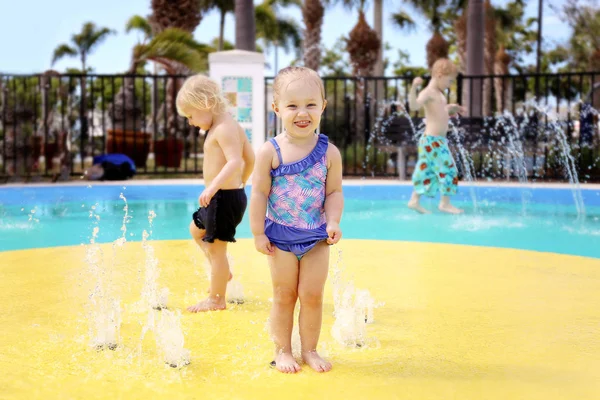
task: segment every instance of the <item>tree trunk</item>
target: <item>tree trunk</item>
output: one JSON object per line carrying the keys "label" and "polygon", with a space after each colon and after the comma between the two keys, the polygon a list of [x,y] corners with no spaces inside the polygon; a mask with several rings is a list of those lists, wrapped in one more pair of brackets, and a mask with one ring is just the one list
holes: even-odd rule
{"label": "tree trunk", "polygon": [[[484,49],[484,75],[492,75],[494,72],[494,67],[497,49],[496,36],[496,24],[493,13],[493,8],[488,0],[485,1],[485,35],[484,40],[485,44]],[[492,92],[492,84],[493,82],[491,78],[486,78],[483,83],[483,97],[482,101],[483,109],[483,115],[488,116],[492,115],[492,107],[493,103]]]}
{"label": "tree trunk", "polygon": [[[384,56],[383,52],[385,47],[383,40],[383,0],[374,0],[374,30],[377,34],[380,41],[380,46],[373,72],[374,77],[384,77],[385,73],[383,61]],[[375,113],[374,117],[377,117],[378,111],[381,107],[381,102],[387,98],[387,93],[385,93],[384,79],[377,79],[375,83],[376,84],[375,95],[375,105],[374,109]]]}
{"label": "tree trunk", "polygon": [[218,51],[222,51],[223,50],[224,36],[224,30],[226,13],[223,11],[221,11],[220,20],[219,36],[218,47]]}
{"label": "tree trunk", "polygon": [[[497,103],[496,107],[499,112],[503,113],[505,110],[512,111],[512,90],[513,92],[512,81],[509,79],[505,79],[498,77],[494,79],[496,103]],[[501,46],[496,55],[496,60],[494,66],[494,74],[499,75],[506,75],[509,71],[510,57],[506,52],[503,46]]]}
{"label": "tree trunk", "polygon": [[378,36],[380,40],[380,50],[378,54],[376,63],[374,69],[374,76],[384,76],[383,53],[384,48],[383,35],[383,0],[374,0],[374,29]]}
{"label": "tree trunk", "polygon": [[456,30],[457,50],[457,54],[459,62],[459,71],[464,74],[466,71],[467,57],[466,59],[467,23],[466,11],[463,12],[457,19],[454,24],[455,32]]}
{"label": "tree trunk", "polygon": [[[463,9],[463,12],[455,22],[454,27],[456,32],[457,48],[457,54],[459,62],[459,70],[462,75],[466,74],[467,58],[466,48],[467,46],[467,11]],[[462,103],[468,108],[469,90],[469,80],[464,78],[461,88],[456,89],[462,91]]]}
{"label": "tree trunk", "polygon": [[303,19],[305,26],[303,49],[303,56],[304,66],[312,69],[318,72],[320,66],[321,52],[320,43],[321,45],[321,31],[323,22],[324,8],[320,0],[305,0],[302,10]]}
{"label": "tree trunk", "polygon": [[[592,95],[591,97],[593,108],[600,111],[600,73],[596,73],[594,76],[592,90]],[[600,71],[600,49],[597,49],[593,54],[591,58],[591,63],[592,71],[596,72]]]}
{"label": "tree trunk", "polygon": [[435,31],[431,39],[427,42],[426,49],[426,54],[428,67],[431,69],[433,65],[438,59],[443,58],[448,58],[449,48],[449,44],[444,38],[439,31]]}
{"label": "tree trunk", "polygon": [[236,35],[235,44],[236,49],[251,51],[256,51],[255,42],[255,23],[254,6],[252,0],[235,0],[235,31]]}
{"label": "tree trunk", "polygon": [[[468,6],[467,33],[467,75],[471,77],[477,75],[483,75],[484,71],[484,43],[485,21],[484,5],[483,0],[470,0]],[[470,88],[466,104],[468,111],[470,117],[482,117],[482,84],[481,79],[477,79],[469,78],[473,81],[468,83]]]}

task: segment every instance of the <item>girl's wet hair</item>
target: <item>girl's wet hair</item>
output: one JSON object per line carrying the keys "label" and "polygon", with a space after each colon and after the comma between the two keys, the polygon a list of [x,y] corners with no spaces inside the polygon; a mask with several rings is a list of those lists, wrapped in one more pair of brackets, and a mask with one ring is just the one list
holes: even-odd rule
{"label": "girl's wet hair", "polygon": [[294,66],[290,66],[279,71],[273,82],[273,102],[277,103],[283,87],[286,84],[293,80],[300,79],[305,79],[312,80],[318,85],[323,100],[325,100],[324,86],[322,81],[318,74],[313,70],[306,67]]}
{"label": "girl's wet hair", "polygon": [[201,74],[188,77],[177,94],[176,103],[177,110],[180,115],[185,117],[189,116],[184,111],[190,111],[190,108],[209,111],[216,115],[221,114],[227,111],[229,105],[227,101],[223,96],[219,85],[213,80],[208,77]]}

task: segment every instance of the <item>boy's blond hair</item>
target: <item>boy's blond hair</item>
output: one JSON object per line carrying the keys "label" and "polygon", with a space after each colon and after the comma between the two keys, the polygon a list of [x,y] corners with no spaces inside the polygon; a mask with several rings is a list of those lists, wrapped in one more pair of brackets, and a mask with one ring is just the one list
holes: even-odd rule
{"label": "boy's blond hair", "polygon": [[458,72],[457,68],[453,62],[446,58],[440,58],[433,64],[431,73],[432,77],[440,76],[457,76]]}
{"label": "boy's blond hair", "polygon": [[177,95],[176,102],[177,111],[181,116],[188,117],[184,111],[190,111],[190,108],[201,110],[206,110],[216,115],[221,114],[227,111],[229,105],[227,101],[223,96],[219,85],[213,80],[208,77],[201,74],[197,74],[188,78],[182,86]]}
{"label": "boy's blond hair", "polygon": [[285,83],[288,83],[293,80],[305,78],[314,81],[318,85],[323,100],[325,100],[325,94],[323,82],[318,74],[313,70],[307,67],[291,66],[279,71],[273,82],[273,102],[277,104],[282,89]]}

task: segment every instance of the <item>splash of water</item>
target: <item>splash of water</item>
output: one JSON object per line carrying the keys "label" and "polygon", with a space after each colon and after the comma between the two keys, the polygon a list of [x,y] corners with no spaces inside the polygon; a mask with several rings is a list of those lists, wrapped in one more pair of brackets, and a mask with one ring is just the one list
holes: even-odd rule
{"label": "splash of water", "polygon": [[117,244],[121,245],[121,246],[125,243],[126,239],[127,225],[129,222],[131,218],[128,213],[128,205],[126,197],[121,192],[119,198],[123,200],[125,204],[123,209],[124,213],[123,221],[121,226],[122,236],[119,240],[118,238]]}
{"label": "splash of water", "polygon": [[147,321],[142,330],[140,346],[147,332],[153,331],[160,356],[166,364],[174,368],[181,367],[190,364],[190,352],[184,346],[184,336],[181,326],[181,315],[179,311],[175,312],[167,309],[168,296],[169,292],[167,287],[158,290],[158,279],[160,275],[159,261],[155,254],[155,250],[148,239],[152,233],[152,226],[156,213],[151,210],[148,215],[149,231],[144,230],[142,236],[142,244],[145,254],[145,274],[141,297],[143,306],[147,313]]}
{"label": "splash of water", "polygon": [[185,341],[183,331],[181,327],[181,314],[179,310],[175,312],[164,308],[160,313],[156,326],[155,334],[156,342],[160,355],[166,364],[173,368],[179,368],[184,366],[190,364],[190,351],[184,347]]}
{"label": "splash of water", "polygon": [[[514,161],[515,168],[514,169],[519,182],[525,186],[528,182],[528,173],[525,158],[525,153],[518,125],[513,115],[506,110],[504,114],[496,119],[495,130],[503,132],[506,135],[501,137],[501,148],[505,149],[506,167],[506,175],[508,180],[512,175],[512,162]],[[531,193],[521,189],[522,210],[521,215],[526,217],[527,211],[528,196],[529,198]]]}
{"label": "splash of water", "polygon": [[151,235],[144,229],[142,236],[142,244],[145,254],[145,276],[142,291],[142,298],[146,306],[152,309],[160,310],[167,307],[168,289],[164,288],[160,290],[158,288],[158,280],[160,273],[158,266],[159,262],[155,255],[154,248],[149,243],[147,238]]}
{"label": "splash of water", "polygon": [[158,289],[158,279],[160,275],[159,262],[158,258],[155,255],[155,250],[148,240],[148,239],[152,233],[152,223],[157,214],[152,210],[148,213],[149,228],[150,232],[144,230],[142,234],[142,248],[144,249],[145,257],[145,269],[144,282],[141,296],[146,308],[160,310],[167,307],[168,289],[163,287],[162,291]]}
{"label": "splash of water", "polygon": [[551,136],[558,141],[561,159],[570,184],[572,194],[577,212],[578,219],[584,219],[586,213],[574,157],[571,153],[571,148],[568,143],[564,128],[561,125],[557,115],[549,108],[544,109],[544,106],[536,102],[532,99],[524,104],[524,108],[529,109],[545,116],[547,121],[545,134]]}
{"label": "splash of water", "polygon": [[374,322],[374,309],[376,306],[375,302],[368,290],[362,290],[355,288],[353,282],[344,282],[342,278],[342,270],[341,266],[343,263],[341,249],[338,252],[338,260],[333,270],[333,279],[332,279],[334,303],[334,315],[335,321],[331,331],[333,338],[341,345],[352,348],[358,348],[366,346],[372,339],[367,336],[367,324]]}
{"label": "splash of water", "polygon": [[451,121],[449,121],[450,127],[450,131],[455,138],[459,156],[458,158],[461,164],[464,176],[464,180],[469,183],[469,193],[472,201],[474,213],[478,213],[478,204],[476,195],[475,190],[473,184],[475,182],[474,165],[472,158],[466,150],[463,145],[459,131],[458,126]]}
{"label": "splash of water", "polygon": [[88,298],[89,304],[88,313],[90,343],[92,347],[101,350],[106,349],[115,350],[119,342],[119,335],[121,323],[121,313],[120,300],[112,294],[112,287],[109,283],[107,278],[108,272],[104,269],[103,254],[102,250],[96,242],[99,231],[97,224],[100,217],[93,212],[96,206],[93,206],[90,215],[96,219],[89,245],[87,246],[85,260],[88,265],[88,272],[93,281],[93,286]]}
{"label": "splash of water", "polygon": [[36,209],[32,209],[28,215],[28,221],[31,222],[39,223],[39,219],[35,217],[36,211]]}

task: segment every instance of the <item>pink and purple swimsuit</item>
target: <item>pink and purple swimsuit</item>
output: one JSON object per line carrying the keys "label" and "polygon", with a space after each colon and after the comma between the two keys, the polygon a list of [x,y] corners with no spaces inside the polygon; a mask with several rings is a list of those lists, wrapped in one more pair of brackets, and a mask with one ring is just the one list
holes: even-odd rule
{"label": "pink and purple swimsuit", "polygon": [[316,145],[309,155],[293,163],[283,164],[280,148],[274,138],[270,139],[271,144],[275,147],[279,161],[279,166],[271,171],[272,183],[267,204],[267,216],[265,222],[265,233],[271,242],[281,250],[294,253],[299,260],[319,242],[327,239],[325,212],[324,208],[326,193],[325,189],[327,173],[326,154],[328,147],[328,139],[326,135],[320,134]]}

